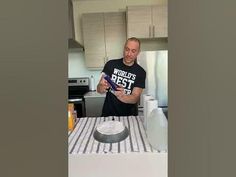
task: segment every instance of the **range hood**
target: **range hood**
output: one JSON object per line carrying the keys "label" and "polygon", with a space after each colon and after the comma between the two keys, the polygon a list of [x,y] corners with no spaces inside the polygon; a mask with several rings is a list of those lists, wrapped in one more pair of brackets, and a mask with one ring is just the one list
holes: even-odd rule
{"label": "range hood", "polygon": [[74,25],[73,10],[73,5],[72,0],[68,0],[68,19],[69,31],[68,44],[68,48],[71,49],[79,49],[83,51],[84,49],[84,48],[79,42],[75,40],[75,30]]}

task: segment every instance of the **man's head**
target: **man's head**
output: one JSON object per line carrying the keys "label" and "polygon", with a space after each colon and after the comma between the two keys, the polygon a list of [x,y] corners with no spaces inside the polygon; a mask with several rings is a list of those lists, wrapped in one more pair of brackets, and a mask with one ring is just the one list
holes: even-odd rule
{"label": "man's head", "polygon": [[125,44],[123,53],[124,57],[123,61],[125,65],[132,66],[134,63],[140,51],[140,43],[139,39],[138,39],[134,37],[132,37],[127,40]]}

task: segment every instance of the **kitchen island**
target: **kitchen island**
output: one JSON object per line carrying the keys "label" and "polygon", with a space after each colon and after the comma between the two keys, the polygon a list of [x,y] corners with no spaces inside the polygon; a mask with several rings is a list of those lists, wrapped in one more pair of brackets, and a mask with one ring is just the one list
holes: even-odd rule
{"label": "kitchen island", "polygon": [[[142,122],[140,116],[119,116],[121,117],[113,116],[107,117],[86,117],[77,119],[74,130],[69,132],[68,133],[68,154],[103,154],[126,153],[144,153],[148,152],[157,153],[157,150],[153,149],[149,142]],[[111,120],[119,121],[123,123],[127,127],[129,132],[129,136],[124,140],[117,143],[103,143],[99,142],[94,139],[93,134],[97,126],[101,123],[105,121],[113,121]]]}
{"label": "kitchen island", "polygon": [[75,155],[69,155],[69,177],[167,177],[167,153],[131,153],[129,154],[103,154]]}
{"label": "kitchen island", "polygon": [[[69,174],[69,177],[147,177],[167,177],[167,162],[168,156],[166,152],[159,152],[151,147],[148,141],[140,116],[129,116],[113,117],[86,117],[78,119],[74,130],[69,132],[68,133]],[[95,140],[93,134],[95,128],[100,122],[114,120],[123,122],[129,131],[129,136],[123,141],[116,143],[102,143]]]}

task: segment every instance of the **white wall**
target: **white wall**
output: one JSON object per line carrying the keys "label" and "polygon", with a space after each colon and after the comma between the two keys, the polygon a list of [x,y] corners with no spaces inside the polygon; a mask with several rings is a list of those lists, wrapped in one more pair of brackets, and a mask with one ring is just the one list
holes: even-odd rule
{"label": "white wall", "polygon": [[68,76],[69,78],[82,77],[90,77],[92,74],[94,77],[96,86],[100,78],[101,70],[94,71],[88,70],[86,66],[85,65],[84,52],[80,52],[75,50],[74,51],[70,50],[68,56]]}

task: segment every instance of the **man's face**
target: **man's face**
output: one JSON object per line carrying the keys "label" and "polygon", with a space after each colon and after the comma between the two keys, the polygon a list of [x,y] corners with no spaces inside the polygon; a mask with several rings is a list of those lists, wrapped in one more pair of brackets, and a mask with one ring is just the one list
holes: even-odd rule
{"label": "man's face", "polygon": [[123,60],[124,64],[125,64],[129,66],[133,65],[133,64],[139,53],[139,43],[135,41],[128,41],[124,48],[124,62]]}

